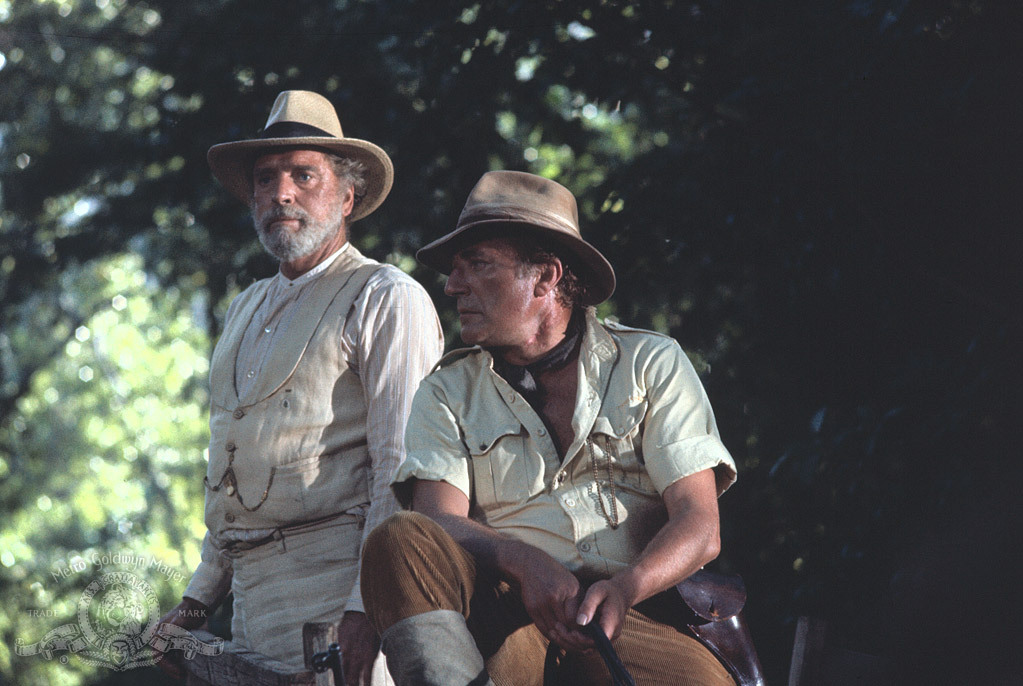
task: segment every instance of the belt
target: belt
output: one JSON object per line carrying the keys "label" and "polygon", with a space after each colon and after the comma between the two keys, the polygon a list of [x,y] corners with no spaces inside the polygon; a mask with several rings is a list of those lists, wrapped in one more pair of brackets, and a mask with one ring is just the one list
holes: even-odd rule
{"label": "belt", "polygon": [[225,556],[231,558],[237,557],[243,553],[278,541],[281,545],[282,552],[286,551],[285,539],[292,536],[312,532],[333,526],[363,522],[366,518],[362,515],[341,512],[324,517],[296,524],[275,528],[267,535],[251,541],[236,541],[224,547],[221,552]]}

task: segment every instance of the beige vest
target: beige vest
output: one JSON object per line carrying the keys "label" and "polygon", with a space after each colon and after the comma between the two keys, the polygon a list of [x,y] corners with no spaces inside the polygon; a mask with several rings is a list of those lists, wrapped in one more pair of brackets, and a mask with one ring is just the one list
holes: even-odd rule
{"label": "beige vest", "polygon": [[223,334],[216,345],[211,364],[211,428],[205,509],[205,522],[218,548],[230,543],[223,534],[225,529],[270,529],[330,516],[369,502],[366,408],[362,386],[357,376],[349,369],[341,351],[342,332],[348,312],[373,271],[381,265],[349,246],[314,284],[305,305],[293,317],[286,341],[272,350],[265,369],[261,369],[256,390],[244,403],[239,399],[234,380],[237,354],[246,328],[266,294],[270,279],[259,281],[239,295],[230,308]]}

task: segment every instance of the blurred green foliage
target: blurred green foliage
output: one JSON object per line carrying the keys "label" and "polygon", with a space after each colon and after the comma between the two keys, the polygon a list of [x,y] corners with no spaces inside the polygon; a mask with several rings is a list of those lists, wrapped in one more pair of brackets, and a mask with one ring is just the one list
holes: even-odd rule
{"label": "blurred green foliage", "polygon": [[[76,602],[97,570],[54,577],[73,560],[125,550],[155,558],[185,576],[196,562],[201,520],[207,358],[232,294],[275,269],[254,240],[246,209],[215,185],[204,162],[209,145],[256,134],[277,91],[289,88],[317,89],[337,105],[346,134],[381,144],[394,158],[397,182],[387,203],[353,230],[359,248],[414,273],[435,295],[452,342],[457,321],[440,291],[441,280],[410,259],[416,247],[450,229],[472,184],[489,168],[524,169],[556,178],[578,194],[585,235],[616,265],[620,288],[601,313],[674,334],[698,365],[740,470],[740,483],[721,500],[725,549],[719,566],[744,573],[751,594],[747,612],[772,682],[784,681],[796,616],[811,612],[831,619],[847,644],[885,653],[903,585],[916,577],[929,541],[963,533],[961,521],[979,521],[997,537],[978,557],[1017,534],[1019,380],[1020,282],[1020,8],[987,0],[587,1],[310,0],[257,4],[231,0],[0,0],[0,512],[0,681],[22,684],[131,683],[131,678],[84,664],[15,656],[15,640],[34,642],[56,625],[74,620]],[[185,583],[149,570],[165,609]]]}
{"label": "blurred green foliage", "polygon": [[[18,683],[81,683],[80,676],[94,671],[73,660],[69,665],[14,655],[12,637],[34,644],[59,625],[78,622],[80,597],[93,579],[118,567],[94,562],[116,554],[154,559],[164,567],[144,566],[142,576],[168,605],[187,578],[187,570],[198,562],[196,543],[203,533],[196,484],[201,483],[206,425],[208,332],[195,324],[194,307],[204,296],[163,288],[147,277],[137,256],[120,254],[96,259],[60,275],[69,297],[93,313],[69,334],[51,360],[36,371],[4,429],[1,462],[4,478],[0,493],[6,515],[0,529],[0,581],[5,599],[0,628],[6,637],[0,653],[0,672]],[[26,334],[31,330],[26,323],[11,333]],[[32,346],[12,335],[11,345]]]}

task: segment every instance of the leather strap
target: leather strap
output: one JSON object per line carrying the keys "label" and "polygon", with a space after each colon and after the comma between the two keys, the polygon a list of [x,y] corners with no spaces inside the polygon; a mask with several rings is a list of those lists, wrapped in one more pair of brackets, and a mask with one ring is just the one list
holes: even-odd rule
{"label": "leather strap", "polygon": [[[594,620],[581,628],[582,632],[592,639],[610,674],[612,686],[636,686],[634,679],[620,659],[606,635]],[[559,669],[558,659],[562,652],[555,643],[550,643],[545,659],[544,674],[544,686],[558,686],[560,682],[558,677]]]}
{"label": "leather strap", "polygon": [[611,675],[612,681],[612,686],[636,686],[634,679],[621,661],[609,640],[601,628],[594,620],[581,628],[584,633],[594,640],[598,651],[605,663]]}

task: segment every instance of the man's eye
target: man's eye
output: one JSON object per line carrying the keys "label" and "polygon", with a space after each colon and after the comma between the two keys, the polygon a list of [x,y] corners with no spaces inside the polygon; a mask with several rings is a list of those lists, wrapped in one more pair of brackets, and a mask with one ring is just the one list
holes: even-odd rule
{"label": "man's eye", "polygon": [[298,172],[295,176],[296,179],[300,181],[308,181],[312,179],[312,175],[308,173],[304,172]]}

